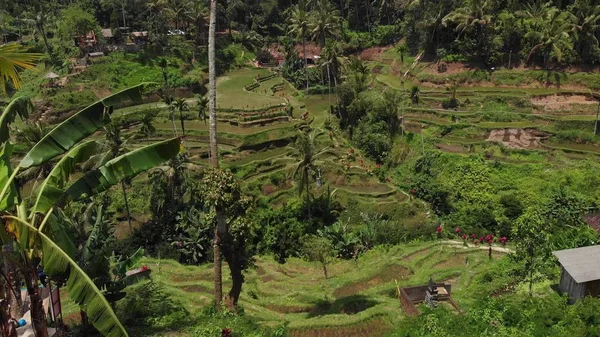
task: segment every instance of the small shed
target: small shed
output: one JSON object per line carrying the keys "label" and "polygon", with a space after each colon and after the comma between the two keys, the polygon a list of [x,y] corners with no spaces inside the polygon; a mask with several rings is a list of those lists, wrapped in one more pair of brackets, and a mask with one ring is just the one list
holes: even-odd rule
{"label": "small shed", "polygon": [[560,291],[568,294],[570,304],[586,296],[600,296],[600,245],[599,245],[556,251],[552,253],[557,257],[561,267],[561,275],[559,287]]}

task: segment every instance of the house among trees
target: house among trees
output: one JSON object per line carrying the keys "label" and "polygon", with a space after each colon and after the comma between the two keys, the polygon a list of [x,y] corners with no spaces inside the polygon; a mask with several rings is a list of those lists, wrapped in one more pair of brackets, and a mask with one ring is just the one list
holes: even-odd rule
{"label": "house among trees", "polygon": [[112,29],[108,28],[107,29],[103,29],[102,28],[101,33],[104,39],[107,43],[112,44],[115,42],[114,35],[112,31]]}
{"label": "house among trees", "polygon": [[85,36],[83,35],[79,35],[76,40],[76,45],[77,45],[82,49],[84,49],[96,46],[98,42],[95,32],[93,30],[88,32]]}
{"label": "house among trees", "polygon": [[561,275],[559,287],[560,291],[568,294],[570,304],[586,296],[591,296],[596,297],[600,295],[600,245],[556,251],[552,253],[558,258],[561,268]]}
{"label": "house among trees", "polygon": [[[320,58],[321,53],[321,49],[318,45],[314,44],[306,44],[305,48],[301,43],[295,47],[295,49],[301,59],[306,59],[308,65],[316,65],[321,57]],[[306,52],[305,54],[304,49]]]}

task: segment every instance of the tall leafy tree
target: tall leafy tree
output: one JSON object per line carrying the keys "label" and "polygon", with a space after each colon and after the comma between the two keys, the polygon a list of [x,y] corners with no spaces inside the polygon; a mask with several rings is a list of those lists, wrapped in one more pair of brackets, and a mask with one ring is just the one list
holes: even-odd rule
{"label": "tall leafy tree", "polygon": [[571,7],[571,11],[575,16],[577,21],[573,27],[577,37],[577,43],[576,50],[583,61],[590,60],[598,61],[597,57],[593,60],[593,57],[598,49],[599,45],[597,34],[600,30],[600,7],[591,0],[576,0]]}
{"label": "tall leafy tree", "polygon": [[530,39],[535,43],[529,52],[527,60],[531,60],[533,56],[540,52],[542,53],[544,66],[547,68],[553,57],[559,62],[562,61],[563,50],[571,47],[570,33],[572,30],[572,26],[575,18],[571,13],[565,12],[561,12],[557,10],[550,10],[546,19],[539,30],[529,31],[524,37]]}
{"label": "tall leafy tree", "polygon": [[196,98],[198,99],[197,100],[198,118],[204,121],[206,127],[206,125],[208,117],[206,112],[207,112],[209,101],[208,97],[204,96],[200,96]]}
{"label": "tall leafy tree", "polygon": [[178,29],[183,28],[181,24],[185,20],[186,16],[186,10],[188,9],[190,2],[189,0],[168,0],[166,8],[169,15],[175,22],[175,28]]}
{"label": "tall leafy tree", "polygon": [[529,292],[530,297],[533,293],[533,284],[542,278],[548,267],[551,260],[552,252],[550,244],[550,236],[547,230],[547,224],[542,214],[535,210],[529,210],[517,220],[513,228],[513,235],[516,247],[516,253],[512,256],[520,265],[520,271],[522,276],[522,280],[528,284]]}
{"label": "tall leafy tree", "polygon": [[316,174],[317,164],[316,160],[330,151],[326,148],[317,148],[317,138],[321,133],[315,130],[316,131],[299,131],[293,147],[298,158],[297,162],[293,164],[294,170],[292,174],[293,178],[297,179],[297,186],[299,195],[305,194],[306,201],[307,215],[310,220],[311,216],[311,190],[310,186],[313,175]]}
{"label": "tall leafy tree", "polygon": [[315,10],[311,13],[310,28],[310,35],[312,39],[318,42],[321,48],[324,48],[328,38],[334,38],[339,37],[340,33],[339,24],[340,19],[338,10],[334,8],[328,0],[320,0],[317,5]]}
{"label": "tall leafy tree", "polygon": [[185,14],[188,19],[194,26],[194,31],[195,41],[196,45],[200,45],[204,41],[206,44],[206,29],[207,23],[210,13],[205,1],[201,0],[196,0],[190,2],[185,10]]}
{"label": "tall leafy tree", "polygon": [[456,25],[456,30],[460,35],[473,33],[476,40],[476,53],[481,57],[483,56],[487,48],[487,29],[492,23],[491,7],[488,0],[465,0],[462,7],[456,9],[444,17],[442,21],[443,26],[452,23]]}
{"label": "tall leafy tree", "polygon": [[172,103],[174,107],[178,112],[181,126],[182,130],[182,134],[185,138],[185,117],[184,112],[189,111],[189,106],[185,99],[183,98],[178,98]]}
{"label": "tall leafy tree", "polygon": [[[209,136],[210,164],[213,169],[219,169],[218,155],[217,132],[216,99],[217,99],[216,81],[215,36],[217,25],[217,0],[210,0],[209,46],[208,47],[209,71],[209,119],[210,123]],[[216,310],[220,310],[223,296],[222,287],[222,280],[221,239],[227,232],[227,225],[224,210],[220,207],[215,207],[216,221],[213,243],[214,279],[214,293]]]}

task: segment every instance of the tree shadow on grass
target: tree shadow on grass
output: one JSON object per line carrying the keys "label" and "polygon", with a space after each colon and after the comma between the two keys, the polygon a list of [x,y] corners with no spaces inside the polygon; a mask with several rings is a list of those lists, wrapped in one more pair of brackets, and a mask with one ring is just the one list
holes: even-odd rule
{"label": "tree shadow on grass", "polygon": [[354,295],[345,297],[332,301],[326,300],[320,300],[314,303],[315,305],[313,310],[309,313],[308,317],[315,317],[333,314],[344,314],[353,315],[368,309],[378,304],[378,302],[364,295]]}

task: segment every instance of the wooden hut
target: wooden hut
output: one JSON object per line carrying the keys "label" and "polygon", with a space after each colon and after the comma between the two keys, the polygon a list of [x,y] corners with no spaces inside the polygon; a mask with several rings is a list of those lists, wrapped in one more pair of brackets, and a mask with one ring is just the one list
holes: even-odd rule
{"label": "wooden hut", "polygon": [[586,296],[600,296],[600,245],[592,246],[556,251],[552,253],[557,257],[561,267],[561,277],[559,287],[560,291],[568,294],[570,304]]}

